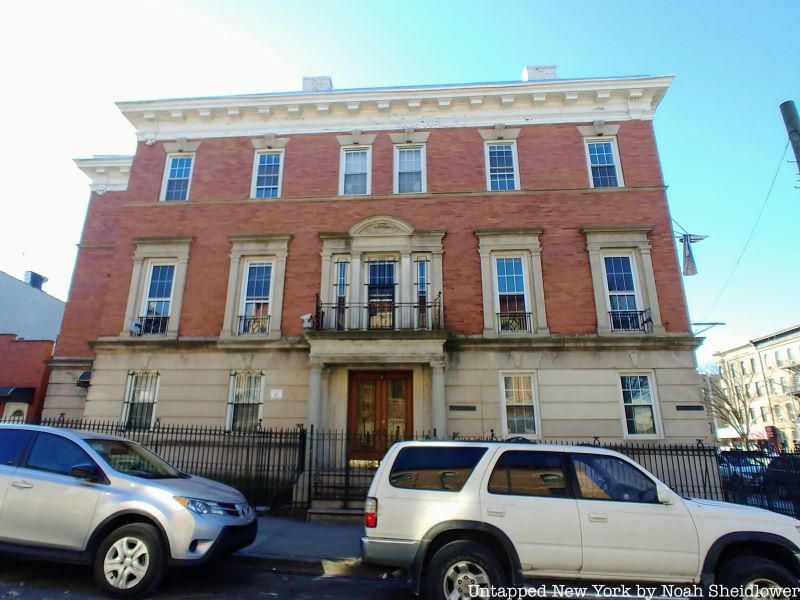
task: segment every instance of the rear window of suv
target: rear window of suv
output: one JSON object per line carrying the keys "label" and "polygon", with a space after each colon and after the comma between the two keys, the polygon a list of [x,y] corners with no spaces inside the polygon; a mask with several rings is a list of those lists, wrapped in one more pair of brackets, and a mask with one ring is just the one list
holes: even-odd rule
{"label": "rear window of suv", "polygon": [[402,448],[392,466],[389,478],[391,485],[396,488],[421,490],[458,492],[462,489],[477,464],[486,452],[487,448],[478,446],[448,446],[444,447],[428,446]]}

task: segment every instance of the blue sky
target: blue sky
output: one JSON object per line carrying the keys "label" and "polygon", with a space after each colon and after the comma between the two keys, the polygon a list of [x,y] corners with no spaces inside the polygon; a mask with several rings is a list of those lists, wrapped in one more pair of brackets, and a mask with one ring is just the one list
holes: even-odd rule
{"label": "blue sky", "polygon": [[[787,138],[778,107],[783,100],[800,100],[800,69],[796,44],[800,36],[800,4],[796,0],[635,2],[467,1],[344,2],[208,1],[123,2],[88,0],[5,5],[0,14],[0,51],[6,60],[0,109],[6,117],[0,159],[5,171],[0,217],[6,231],[0,242],[0,269],[20,278],[30,268],[51,278],[45,289],[65,299],[88,197],[87,180],[71,163],[73,157],[134,152],[133,130],[113,105],[116,100],[297,90],[303,75],[330,74],[337,88],[390,85],[519,80],[523,64],[556,64],[560,78],[674,74],[678,76],[658,110],[654,123],[673,217],[688,231],[711,236],[694,247],[700,274],[684,280],[692,321],[724,321],[728,325],[710,330],[698,360],[708,362],[712,352],[800,321],[797,230],[800,191],[791,149],[780,162]],[[746,240],[779,164],[778,177],[758,228],[724,295],[714,304]]]}

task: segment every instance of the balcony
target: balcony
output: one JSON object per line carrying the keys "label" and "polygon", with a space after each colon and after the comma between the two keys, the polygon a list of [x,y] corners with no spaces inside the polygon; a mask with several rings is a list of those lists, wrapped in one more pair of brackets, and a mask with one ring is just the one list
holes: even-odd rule
{"label": "balcony", "polygon": [[639,332],[650,333],[653,329],[653,323],[650,309],[640,311],[609,311],[609,319],[612,332]]}
{"label": "balcony", "polygon": [[498,333],[505,334],[518,334],[531,332],[531,312],[501,312],[496,314],[498,329]]}
{"label": "balcony", "polygon": [[401,303],[388,300],[376,300],[363,304],[349,304],[342,301],[335,303],[322,303],[317,295],[316,308],[314,315],[313,329],[319,331],[390,331],[441,330],[443,325],[442,318],[441,296],[431,302]]}
{"label": "balcony", "polygon": [[237,326],[234,334],[238,336],[249,335],[265,335],[269,333],[270,329],[270,316],[264,315],[240,315],[237,322]]}
{"label": "balcony", "polygon": [[131,324],[130,331],[132,336],[163,336],[167,335],[169,316],[143,316],[133,320]]}

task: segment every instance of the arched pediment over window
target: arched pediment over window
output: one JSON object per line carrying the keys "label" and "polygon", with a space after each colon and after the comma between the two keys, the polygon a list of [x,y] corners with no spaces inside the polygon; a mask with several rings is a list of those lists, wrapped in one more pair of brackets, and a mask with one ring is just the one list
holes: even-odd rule
{"label": "arched pediment over window", "polygon": [[409,223],[402,219],[393,216],[385,215],[375,215],[362,220],[351,227],[348,233],[352,237],[379,236],[411,235],[414,233],[414,229]]}

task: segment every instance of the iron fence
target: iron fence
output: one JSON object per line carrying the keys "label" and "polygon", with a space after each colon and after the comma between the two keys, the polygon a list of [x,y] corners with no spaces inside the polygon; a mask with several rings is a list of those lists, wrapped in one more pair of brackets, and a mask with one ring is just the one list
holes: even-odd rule
{"label": "iron fence", "polygon": [[[372,479],[387,449],[396,441],[437,439],[437,431],[404,432],[400,435],[360,434],[338,430],[307,430],[300,426],[290,429],[265,429],[260,426],[231,432],[224,427],[156,423],[149,429],[131,429],[117,421],[69,420],[60,419],[41,420],[40,425],[76,429],[99,434],[119,435],[142,444],[181,470],[225,482],[241,490],[252,504],[304,511],[316,500],[343,508],[361,508]],[[720,500],[764,508],[792,516],[800,516],[800,453],[786,452],[779,454],[766,450],[734,451],[701,444],[602,443],[596,438],[591,442],[548,440],[544,443],[578,446],[587,445],[614,450],[632,458],[682,496],[711,500]],[[488,435],[469,437],[454,433],[451,439],[477,441],[500,441],[491,429]],[[527,439],[513,438],[509,441],[530,443]]]}

